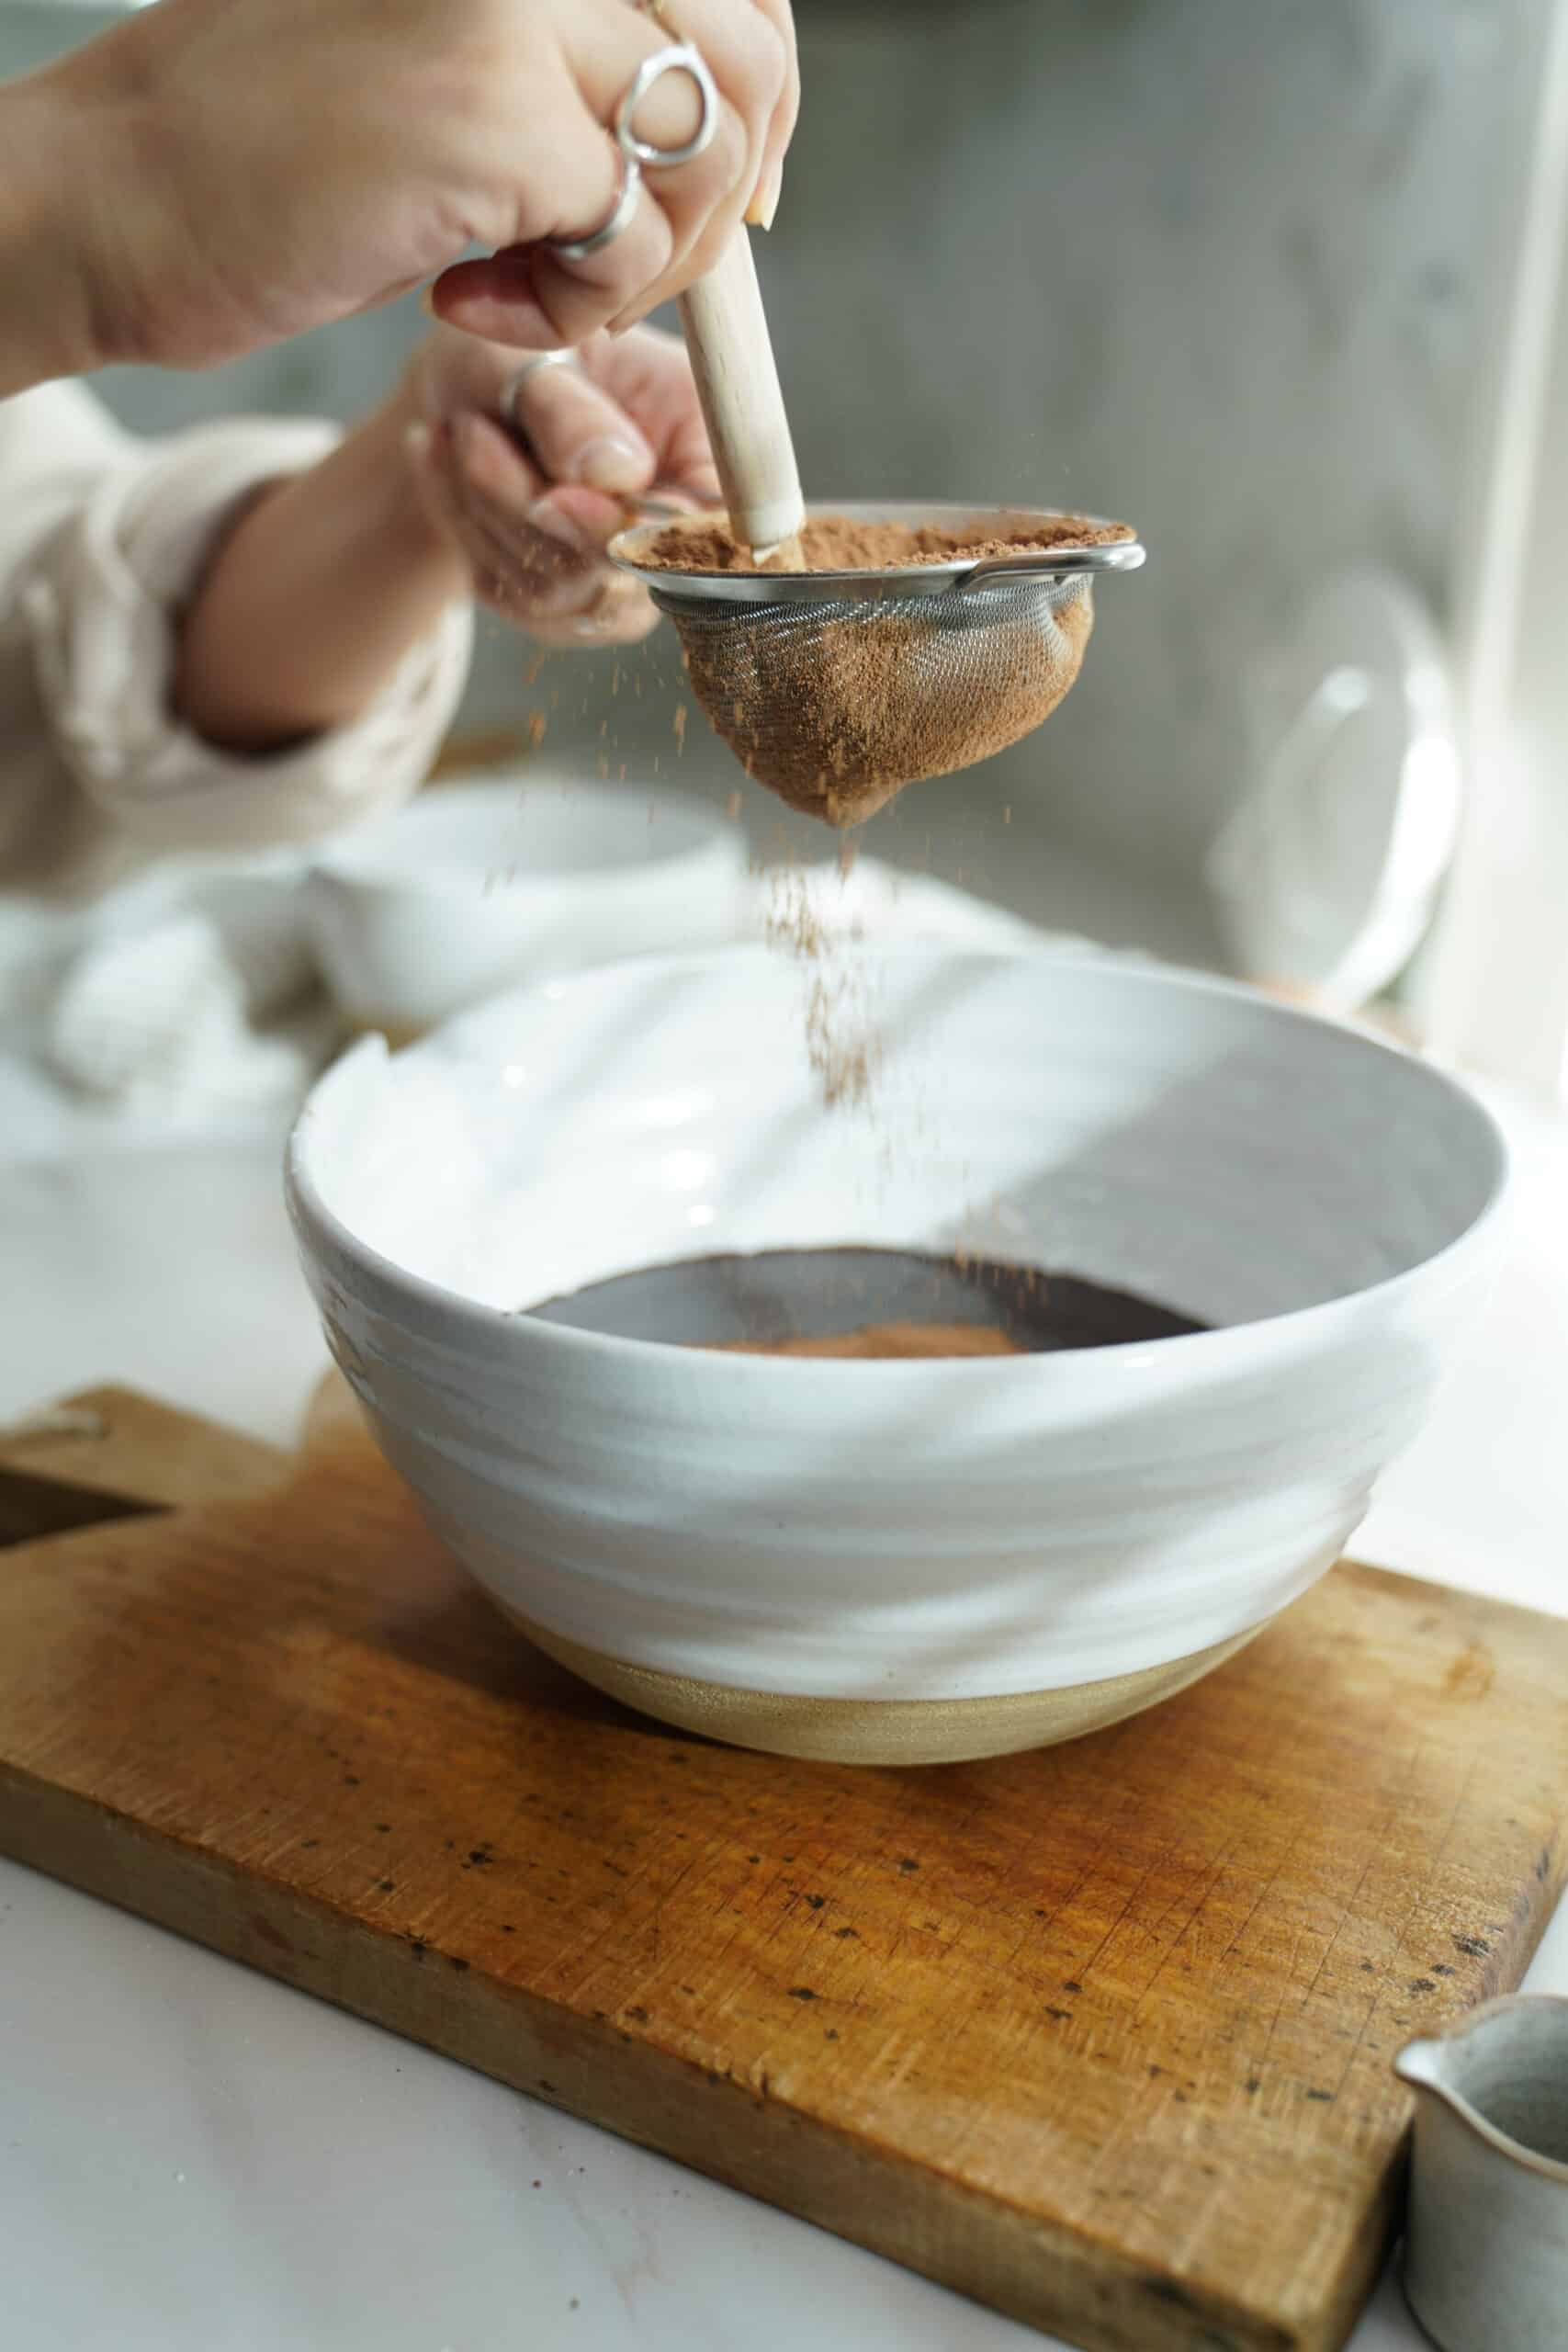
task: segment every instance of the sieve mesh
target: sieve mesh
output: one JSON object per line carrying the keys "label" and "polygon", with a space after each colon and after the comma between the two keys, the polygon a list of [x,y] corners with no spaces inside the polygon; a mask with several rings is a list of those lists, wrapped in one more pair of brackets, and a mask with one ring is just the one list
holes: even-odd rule
{"label": "sieve mesh", "polygon": [[886,593],[871,601],[838,596],[739,605],[665,593],[650,579],[654,602],[675,621],[694,691],[710,722],[751,775],[797,809],[845,827],[871,816],[907,784],[966,767],[1024,736],[1051,714],[1077,676],[1094,616],[1089,578],[1083,572],[908,595]]}

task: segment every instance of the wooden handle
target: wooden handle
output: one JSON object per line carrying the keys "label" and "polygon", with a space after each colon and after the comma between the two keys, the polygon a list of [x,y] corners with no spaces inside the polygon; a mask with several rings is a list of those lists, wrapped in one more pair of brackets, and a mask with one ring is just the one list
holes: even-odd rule
{"label": "wooden handle", "polygon": [[759,564],[772,560],[778,569],[803,569],[797,537],[805,518],[798,473],[748,232],[740,228],[715,269],[681,297],[680,314],[733,532]]}

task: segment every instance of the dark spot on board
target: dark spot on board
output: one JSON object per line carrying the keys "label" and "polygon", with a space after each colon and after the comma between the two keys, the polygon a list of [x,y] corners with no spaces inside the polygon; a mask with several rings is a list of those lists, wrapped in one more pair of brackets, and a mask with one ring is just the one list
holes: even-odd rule
{"label": "dark spot on board", "polygon": [[271,1947],[283,1952],[293,1953],[294,1947],[288,1938],[260,1914],[252,1914],[249,1923],[257,1937]]}
{"label": "dark spot on board", "polygon": [[1046,1917],[1047,1914],[1043,1908],[1035,1908],[1033,1912],[1033,1917],[1038,1919],[1043,1919]]}
{"label": "dark spot on board", "polygon": [[395,1891],[395,1882],[389,1878],[384,1878],[378,1882],[379,1892],[388,1893]]}
{"label": "dark spot on board", "polygon": [[310,1850],[318,1848],[321,1842],[319,1838],[312,1837],[302,1840],[302,1850]]}
{"label": "dark spot on board", "polygon": [[754,1853],[748,1856],[747,1860],[750,1864],[754,1866],[759,1864],[761,1860],[761,1855]]}
{"label": "dark spot on board", "polygon": [[920,1870],[920,1864],[918,1859],[907,1856],[900,1859],[897,1866],[900,1872],[906,1874],[912,1873]]}
{"label": "dark spot on board", "polygon": [[1081,1983],[1076,1980],[1064,1980],[1062,1990],[1070,1995],[1081,1995],[1083,1988]]}
{"label": "dark spot on board", "polygon": [[715,2070],[709,2069],[706,2073],[706,2080],[711,2086],[718,2086],[725,2078],[721,2074]]}
{"label": "dark spot on board", "polygon": [[1454,1967],[1446,1962],[1429,1963],[1432,1976],[1441,1978],[1452,1978],[1456,1973]]}
{"label": "dark spot on board", "polygon": [[391,1824],[385,1822],[378,1822],[374,1825],[376,1833],[385,1835],[390,1833]]}
{"label": "dark spot on board", "polygon": [[542,2183],[540,2179],[534,2179],[531,2184],[532,2188],[537,2190],[542,2187]]}
{"label": "dark spot on board", "polygon": [[1188,2094],[1179,2089],[1173,2092],[1172,2097],[1175,2103],[1189,2104]]}
{"label": "dark spot on board", "polygon": [[1550,1848],[1543,1848],[1534,1865],[1534,1875],[1539,1883],[1545,1883],[1549,1876],[1551,1863],[1551,1851]]}
{"label": "dark spot on board", "polygon": [[444,1850],[450,1851],[455,1850],[455,1838],[448,1837],[443,1840]]}
{"label": "dark spot on board", "polygon": [[835,2028],[829,2028],[824,2030],[824,2041],[834,2042],[840,2039],[839,2030]]}
{"label": "dark spot on board", "polygon": [[486,1847],[478,1847],[470,1849],[468,1858],[468,1865],[473,1867],[481,1867],[489,1865],[494,1859],[493,1854]]}
{"label": "dark spot on board", "polygon": [[1071,2022],[1073,2014],[1070,2010],[1046,2004],[1044,2011],[1046,2017],[1055,2021]]}
{"label": "dark spot on board", "polygon": [[835,1931],[835,1939],[841,1940],[854,1939],[858,1939],[858,1931],[852,1926],[844,1926]]}
{"label": "dark spot on board", "polygon": [[1437,1989],[1435,1982],[1431,1977],[1420,1976],[1410,1981],[1406,1990],[1413,1995],[1422,1995],[1433,1992]]}
{"label": "dark spot on board", "polygon": [[559,2096],[557,2087],[553,2083],[545,2078],[540,2078],[537,2084],[537,2089],[542,2093],[551,2096]]}
{"label": "dark spot on board", "polygon": [[413,1957],[418,1962],[423,1962],[428,1948],[427,1940],[418,1936],[413,1936],[409,1939],[410,1948]]}
{"label": "dark spot on board", "polygon": [[1162,2075],[1165,2070],[1157,2064],[1151,2063],[1146,2069],[1150,2079],[1157,2079]]}
{"label": "dark spot on board", "polygon": [[1451,1939],[1454,1948],[1466,1956],[1475,1958],[1490,1956],[1491,1946],[1477,1937],[1454,1935]]}
{"label": "dark spot on board", "polygon": [[1375,1973],[1374,1964],[1369,1960],[1363,1960],[1359,1964],[1361,1973]]}
{"label": "dark spot on board", "polygon": [[1261,2087],[1261,2079],[1256,2076],[1247,2078],[1244,2087],[1246,2094],[1250,2097],[1258,2094]]}
{"label": "dark spot on board", "polygon": [[459,1956],[452,1955],[450,1959],[450,1965],[456,1973],[467,1973],[470,1965],[467,1959]]}
{"label": "dark spot on board", "polygon": [[1170,2304],[1184,2312],[1201,2313],[1203,2306],[1175,2279],[1150,2278],[1145,2283],[1149,2293],[1158,2301]]}
{"label": "dark spot on board", "polygon": [[1332,2103],[1336,2095],[1331,2091],[1319,2088],[1309,2088],[1305,2093],[1306,2099],[1311,2102],[1321,2103]]}
{"label": "dark spot on board", "polygon": [[805,1899],[807,1905],[813,1912],[818,1912],[825,1907],[827,1900],[826,1895],[819,1894],[807,1894]]}
{"label": "dark spot on board", "polygon": [[626,2016],[636,2023],[647,2023],[649,2019],[649,2013],[645,2007],[639,2004],[629,2006],[625,2012]]}
{"label": "dark spot on board", "polygon": [[516,1931],[513,1923],[502,1923],[501,1931],[505,1934],[513,1934]]}
{"label": "dark spot on board", "polygon": [[689,1764],[690,1759],[687,1754],[678,1751],[674,1751],[670,1754],[668,1761],[673,1766],[685,1766]]}
{"label": "dark spot on board", "polygon": [[343,1779],[343,1785],[349,1787],[357,1787],[361,1784],[359,1776],[353,1774],[344,1774]]}
{"label": "dark spot on board", "polygon": [[816,1991],[808,1986],[800,1985],[789,1987],[789,1996],[803,2003],[816,2001],[819,1996]]}

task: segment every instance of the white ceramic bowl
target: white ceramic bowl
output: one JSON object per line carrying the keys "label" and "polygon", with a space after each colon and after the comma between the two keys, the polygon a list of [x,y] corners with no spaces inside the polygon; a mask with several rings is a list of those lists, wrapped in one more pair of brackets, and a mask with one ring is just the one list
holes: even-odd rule
{"label": "white ceramic bowl", "polygon": [[[293,1137],[287,1181],[302,1255],[333,1352],[439,1533],[533,1637],[604,1687],[675,1722],[784,1752],[909,1761],[998,1752],[1111,1721],[1205,1671],[1306,1589],[1336,1558],[1363,1514],[1378,1471],[1415,1433],[1491,1256],[1506,1161],[1493,1122],[1459,1086],[1393,1049],[1225,984],[1098,959],[910,949],[834,970],[839,1020],[862,1012],[881,1035],[885,1059],[869,1103],[827,1110],[805,1044],[812,967],[751,950],[600,972],[489,1004],[396,1060],[366,1040],[319,1084]],[[1090,1353],[876,1364],[739,1357],[582,1334],[516,1312],[551,1295],[650,1263],[715,1251],[850,1242],[983,1250],[1136,1291],[1223,1329]]]}
{"label": "white ceramic bowl", "polygon": [[696,800],[656,787],[648,794],[561,777],[493,778],[434,786],[410,805],[336,839],[315,861],[302,886],[313,952],[337,1003],[352,1021],[407,1037],[506,986],[636,955],[716,946],[737,937],[744,917],[745,844],[739,828]]}

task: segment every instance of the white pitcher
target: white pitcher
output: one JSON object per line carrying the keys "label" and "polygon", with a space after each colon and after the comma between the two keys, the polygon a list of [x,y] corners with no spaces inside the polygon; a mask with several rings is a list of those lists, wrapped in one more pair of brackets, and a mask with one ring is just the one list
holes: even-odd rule
{"label": "white pitcher", "polygon": [[1568,1997],[1511,1996],[1483,2003],[1432,2037],[1413,2041],[1394,2059],[1395,2072],[1417,2091],[1404,2277],[1406,2294],[1416,2317],[1445,2352],[1557,2352],[1568,2344]]}

